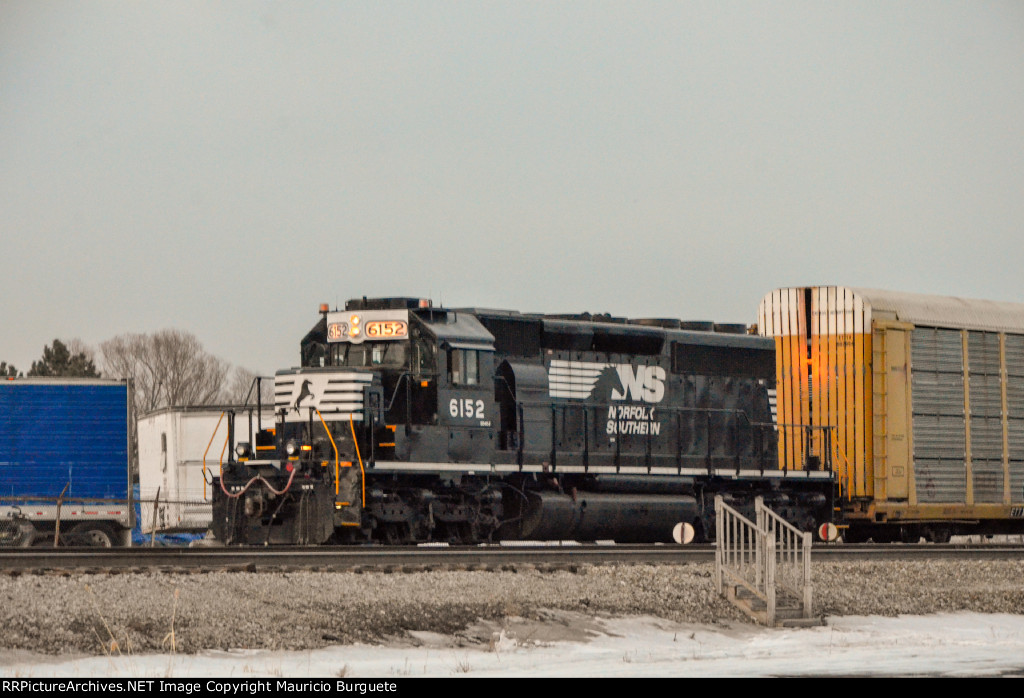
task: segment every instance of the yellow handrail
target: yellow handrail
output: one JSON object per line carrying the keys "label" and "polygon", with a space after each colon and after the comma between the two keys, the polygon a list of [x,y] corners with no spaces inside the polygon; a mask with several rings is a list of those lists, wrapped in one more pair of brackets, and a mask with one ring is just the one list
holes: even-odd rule
{"label": "yellow handrail", "polygon": [[[206,492],[206,471],[207,473],[206,464],[206,457],[215,437],[226,411],[221,413],[214,431],[211,437],[207,447],[204,452],[202,474],[203,472],[203,498],[205,501],[207,497]],[[223,449],[222,451],[221,458],[223,458]],[[221,467],[221,477],[222,475],[222,465]]]}
{"label": "yellow handrail", "polygon": [[326,423],[318,409],[314,407],[314,408],[330,440],[335,456],[335,479],[336,497],[339,493],[339,461],[338,450],[328,427]]}
{"label": "yellow handrail", "polygon": [[361,473],[362,491],[362,505],[365,510],[366,506],[365,485],[365,473],[354,428],[354,423],[352,414],[350,414],[350,427],[356,451]]}

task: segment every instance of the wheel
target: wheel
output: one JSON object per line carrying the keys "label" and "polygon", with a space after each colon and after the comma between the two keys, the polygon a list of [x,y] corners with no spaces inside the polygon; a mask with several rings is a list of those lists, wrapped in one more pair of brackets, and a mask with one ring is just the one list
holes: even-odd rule
{"label": "wheel", "polygon": [[882,526],[874,529],[870,535],[871,539],[876,543],[892,543],[896,541],[899,535],[899,531],[896,527],[890,526]]}
{"label": "wheel", "polygon": [[915,544],[919,543],[922,536],[920,528],[916,526],[904,526],[899,528],[899,538],[902,543],[909,544]]}
{"label": "wheel", "polygon": [[23,520],[14,519],[7,523],[0,524],[0,547],[8,547],[25,548],[32,547],[36,537],[35,529],[31,522]]}
{"label": "wheel", "polygon": [[407,524],[403,522],[391,522],[383,525],[381,539],[384,543],[397,545],[411,543],[411,538]]}
{"label": "wheel", "polygon": [[843,534],[843,539],[845,543],[852,544],[857,544],[866,542],[869,536],[867,534],[862,528],[850,526]]}
{"label": "wheel", "polygon": [[113,547],[113,537],[108,528],[101,524],[89,522],[83,522],[76,525],[70,532],[69,543],[72,545],[79,545],[89,547],[97,547],[108,548]]}
{"label": "wheel", "polygon": [[950,526],[940,526],[936,525],[927,528],[925,532],[927,541],[938,543],[947,543],[950,541],[952,532]]}

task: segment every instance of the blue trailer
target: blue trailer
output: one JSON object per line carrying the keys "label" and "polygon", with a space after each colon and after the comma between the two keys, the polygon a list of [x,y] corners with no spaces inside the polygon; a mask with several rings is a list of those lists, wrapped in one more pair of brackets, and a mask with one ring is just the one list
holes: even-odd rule
{"label": "blue trailer", "polygon": [[0,380],[0,545],[22,547],[53,543],[55,537],[64,545],[129,545],[133,522],[131,454],[131,389],[127,380],[53,378]]}

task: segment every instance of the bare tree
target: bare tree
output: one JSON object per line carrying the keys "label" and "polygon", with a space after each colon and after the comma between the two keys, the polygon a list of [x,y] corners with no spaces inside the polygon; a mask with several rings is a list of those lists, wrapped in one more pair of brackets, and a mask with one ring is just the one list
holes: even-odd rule
{"label": "bare tree", "polygon": [[[236,367],[233,371],[227,387],[224,392],[224,401],[228,404],[241,405],[246,404],[255,405],[257,401],[255,382],[259,374],[243,367]],[[259,382],[261,402],[264,406],[273,405],[274,394],[272,377],[265,377]]]}
{"label": "bare tree", "polygon": [[140,414],[165,406],[213,404],[221,400],[227,380],[229,364],[205,351],[197,338],[189,332],[167,329],[150,334],[124,334],[102,343],[100,347],[104,375],[121,378],[132,377],[135,387],[135,407]]}

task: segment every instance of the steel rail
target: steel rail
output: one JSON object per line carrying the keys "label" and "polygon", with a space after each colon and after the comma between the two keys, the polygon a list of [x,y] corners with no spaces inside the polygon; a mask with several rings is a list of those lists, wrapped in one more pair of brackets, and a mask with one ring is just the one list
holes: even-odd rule
{"label": "steel rail", "polygon": [[[229,570],[254,572],[303,569],[331,571],[384,569],[410,571],[429,569],[499,569],[524,565],[547,567],[595,564],[680,564],[713,562],[714,545],[683,546],[667,545],[551,545],[529,546],[492,545],[475,547],[450,546],[288,547],[131,548],[125,549],[53,548],[13,549],[0,551],[0,572],[13,573],[53,570],[90,571],[160,570],[174,572]],[[862,544],[858,545],[820,545],[813,548],[812,562],[952,559],[967,560],[1024,559],[1024,544],[988,544],[969,546],[957,544]]]}

